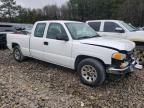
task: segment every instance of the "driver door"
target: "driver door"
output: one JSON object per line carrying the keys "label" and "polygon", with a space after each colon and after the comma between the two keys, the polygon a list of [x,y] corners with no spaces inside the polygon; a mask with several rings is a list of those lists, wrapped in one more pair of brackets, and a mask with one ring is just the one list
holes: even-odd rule
{"label": "driver door", "polygon": [[50,23],[47,31],[47,35],[44,42],[45,48],[44,46],[45,50],[45,60],[54,64],[57,64],[62,66],[69,67],[71,66],[71,62],[72,60],[71,55],[72,43],[69,41],[62,40],[58,40],[58,37],[63,36],[67,36],[67,38],[68,38],[67,34],[63,26],[64,25],[62,25],[59,23]]}

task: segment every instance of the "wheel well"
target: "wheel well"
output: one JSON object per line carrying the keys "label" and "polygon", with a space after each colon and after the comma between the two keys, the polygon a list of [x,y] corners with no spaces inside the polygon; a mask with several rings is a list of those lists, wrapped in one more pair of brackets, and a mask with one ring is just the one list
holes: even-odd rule
{"label": "wheel well", "polygon": [[105,68],[107,66],[105,64],[101,59],[94,57],[89,56],[81,55],[77,57],[75,63],[75,69],[77,69],[78,64],[83,60],[87,58],[92,58],[97,60],[102,63]]}
{"label": "wheel well", "polygon": [[12,43],[12,48],[16,47],[14,46],[20,46],[16,43]]}

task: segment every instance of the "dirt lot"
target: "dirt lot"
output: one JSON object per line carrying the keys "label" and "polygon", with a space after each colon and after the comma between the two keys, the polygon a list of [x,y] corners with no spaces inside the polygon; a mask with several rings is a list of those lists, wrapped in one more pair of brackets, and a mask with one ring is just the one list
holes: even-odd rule
{"label": "dirt lot", "polygon": [[14,60],[9,50],[3,50],[5,51],[0,50],[0,108],[140,108],[144,107],[144,71],[138,71],[128,78],[123,78],[119,80],[112,81],[108,80],[102,86],[95,88],[91,88],[80,83],[77,75],[74,71],[61,67],[43,62],[37,60],[29,59],[22,63],[19,63]]}

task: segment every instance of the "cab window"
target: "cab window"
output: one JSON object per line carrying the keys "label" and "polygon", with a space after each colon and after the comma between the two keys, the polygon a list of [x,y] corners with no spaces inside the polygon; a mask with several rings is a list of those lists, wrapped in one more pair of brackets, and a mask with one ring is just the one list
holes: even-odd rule
{"label": "cab window", "polygon": [[42,38],[43,37],[46,25],[45,23],[40,23],[36,25],[36,28],[34,34],[35,37],[39,37]]}
{"label": "cab window", "polygon": [[57,23],[50,23],[47,33],[47,38],[52,39],[56,39],[58,37],[63,36],[67,36],[67,34],[64,28],[61,24]]}
{"label": "cab window", "polygon": [[118,27],[119,28],[121,28],[119,25],[113,22],[105,22],[104,25],[104,32],[117,32],[114,30]]}

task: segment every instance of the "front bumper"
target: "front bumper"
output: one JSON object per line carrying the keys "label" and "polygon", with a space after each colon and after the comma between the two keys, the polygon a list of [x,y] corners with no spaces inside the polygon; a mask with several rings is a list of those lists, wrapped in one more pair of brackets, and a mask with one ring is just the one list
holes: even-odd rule
{"label": "front bumper", "polygon": [[107,72],[107,73],[112,74],[123,74],[130,73],[134,72],[134,68],[136,64],[136,61],[133,61],[131,64],[124,68],[120,68],[120,69],[112,67],[108,67]]}

